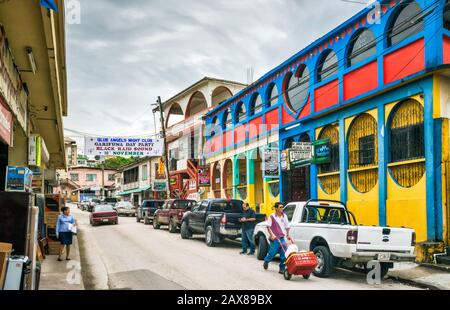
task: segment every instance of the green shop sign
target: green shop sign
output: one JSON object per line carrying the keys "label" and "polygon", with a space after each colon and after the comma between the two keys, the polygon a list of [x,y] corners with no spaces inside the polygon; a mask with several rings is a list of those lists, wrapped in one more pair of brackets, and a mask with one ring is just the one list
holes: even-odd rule
{"label": "green shop sign", "polygon": [[294,143],[291,149],[283,151],[287,153],[285,157],[281,156],[282,166],[282,170],[289,170],[296,169],[314,164],[318,165],[330,163],[331,159],[331,153],[330,140],[320,140],[313,142],[302,142]]}
{"label": "green shop sign", "polygon": [[313,155],[312,164],[320,165],[321,164],[326,164],[331,162],[331,151],[330,140],[328,139],[326,140],[320,140],[313,142]]}

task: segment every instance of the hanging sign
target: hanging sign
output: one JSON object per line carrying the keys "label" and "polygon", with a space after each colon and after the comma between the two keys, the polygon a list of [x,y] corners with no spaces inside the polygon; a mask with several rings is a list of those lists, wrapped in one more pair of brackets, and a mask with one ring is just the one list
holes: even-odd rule
{"label": "hanging sign", "polygon": [[27,192],[31,191],[32,185],[33,175],[32,171],[27,168],[23,167],[18,167],[8,166],[6,173],[6,181],[5,192]]}
{"label": "hanging sign", "polygon": [[208,165],[204,165],[206,166],[200,166],[198,170],[199,183],[199,187],[207,187],[211,186],[211,179],[210,166]]}
{"label": "hanging sign", "polygon": [[9,145],[11,146],[12,128],[12,114],[5,108],[1,102],[0,103],[0,139],[1,139]]}
{"label": "hanging sign", "polygon": [[280,153],[279,149],[273,148],[267,148],[265,149],[264,150],[264,178],[279,178],[280,173],[279,171],[280,167],[279,163]]}
{"label": "hanging sign", "polygon": [[330,163],[331,161],[331,151],[330,140],[328,139],[326,140],[320,140],[316,141],[313,143],[314,149],[314,153],[312,163],[317,165]]}
{"label": "hanging sign", "polygon": [[167,181],[161,180],[153,180],[152,183],[152,188],[154,192],[163,192],[167,191]]}
{"label": "hanging sign", "polygon": [[287,171],[290,170],[289,165],[289,150],[283,150],[281,153],[280,159],[281,163],[281,168],[283,171]]}
{"label": "hanging sign", "polygon": [[293,143],[292,149],[289,150],[289,155],[290,169],[294,169],[310,165],[313,157],[313,144],[309,142],[295,142],[297,143]]}
{"label": "hanging sign", "polygon": [[109,137],[106,138],[102,137],[87,137],[85,140],[86,155],[91,156],[116,156],[149,157],[163,156],[164,143],[162,139],[146,138],[131,138]]}

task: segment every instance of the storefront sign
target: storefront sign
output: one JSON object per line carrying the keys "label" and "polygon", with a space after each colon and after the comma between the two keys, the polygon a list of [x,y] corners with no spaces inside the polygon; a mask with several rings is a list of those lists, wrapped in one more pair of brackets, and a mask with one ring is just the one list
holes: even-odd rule
{"label": "storefront sign", "polygon": [[32,186],[33,175],[32,171],[27,168],[23,167],[17,167],[10,166],[7,167],[6,182],[5,191],[10,192],[28,192],[31,190]]}
{"label": "storefront sign", "polygon": [[30,135],[28,143],[28,165],[31,166],[35,166],[40,167],[41,165],[41,137],[38,135],[33,134],[35,135]]}
{"label": "storefront sign", "polygon": [[281,153],[280,159],[281,163],[281,169],[284,171],[288,171],[290,169],[289,166],[289,150],[283,150]]}
{"label": "storefront sign", "polygon": [[280,153],[278,149],[272,148],[268,148],[264,149],[264,178],[278,178],[280,174],[279,171],[279,163]]}
{"label": "storefront sign", "polygon": [[200,166],[198,170],[199,183],[199,187],[207,187],[211,186],[211,177],[210,166],[208,165],[204,165],[206,166]]}
{"label": "storefront sign", "polygon": [[159,139],[145,138],[131,138],[109,137],[105,138],[97,137],[86,137],[85,141],[86,155],[91,156],[122,156],[145,157],[149,156],[152,157],[162,156],[163,154],[164,145],[163,140]]}
{"label": "storefront sign", "polygon": [[167,191],[167,182],[163,180],[153,180],[152,183],[152,187],[154,192],[163,192]]}
{"label": "storefront sign", "polygon": [[5,144],[11,145],[12,127],[12,113],[7,110],[0,101],[0,139],[7,143]]}
{"label": "storefront sign", "polygon": [[330,140],[318,140],[313,143],[314,149],[314,154],[312,162],[314,164],[325,164],[330,163],[331,159],[331,153]]}
{"label": "storefront sign", "polygon": [[294,143],[292,148],[289,152],[289,156],[290,168],[294,169],[306,166],[311,164],[312,159],[313,155],[313,148],[312,143],[305,142],[302,142],[298,143]]}

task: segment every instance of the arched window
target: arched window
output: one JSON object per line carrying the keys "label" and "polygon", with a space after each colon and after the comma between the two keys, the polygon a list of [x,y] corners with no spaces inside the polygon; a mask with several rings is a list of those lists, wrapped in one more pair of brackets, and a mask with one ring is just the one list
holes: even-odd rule
{"label": "arched window", "polygon": [[210,126],[210,136],[213,137],[217,134],[218,134],[220,129],[219,124],[219,120],[217,116],[215,116]]}
{"label": "arched window", "polygon": [[347,66],[350,67],[354,65],[375,55],[376,55],[376,40],[374,35],[372,31],[368,29],[365,29],[357,34],[350,42],[350,45],[347,60]]}
{"label": "arched window", "polygon": [[272,84],[270,90],[267,100],[267,107],[271,107],[279,103],[279,94],[277,86],[274,84]]}
{"label": "arched window", "polygon": [[372,190],[376,185],[378,181],[378,135],[377,122],[374,117],[367,113],[363,113],[354,120],[350,128],[348,137],[349,169],[352,172],[349,172],[350,179],[354,188],[361,193],[366,193]]}
{"label": "arched window", "polygon": [[449,30],[450,30],[450,4],[449,0],[447,0],[444,9],[444,27]]}
{"label": "arched window", "polygon": [[424,23],[422,14],[422,9],[416,1],[409,2],[411,3],[401,5],[390,25],[388,32],[388,46],[392,46],[397,44],[414,35],[423,31],[424,29]]}
{"label": "arched window", "polygon": [[222,126],[224,130],[230,129],[231,128],[233,124],[233,120],[231,111],[229,110],[227,110],[224,115],[223,122],[223,126]]}
{"label": "arched window", "polygon": [[400,104],[395,111],[392,117],[390,127],[390,160],[391,164],[390,169],[393,177],[402,187],[411,187],[418,183],[425,173],[425,162],[421,161],[425,156],[424,131],[424,113],[423,106],[417,101],[413,99],[409,99]]}
{"label": "arched window", "polygon": [[338,60],[337,56],[334,51],[330,50],[325,52],[324,52],[318,67],[318,82],[320,82],[329,78],[333,76],[337,73],[338,69]]}
{"label": "arched window", "polygon": [[212,173],[212,186],[215,198],[220,198],[221,196],[221,190],[222,186],[221,181],[221,166],[219,162],[218,162],[214,165]]}
{"label": "arched window", "polygon": [[245,104],[242,102],[241,102],[237,104],[236,109],[236,123],[240,123],[244,121],[245,121],[246,117],[246,111]]}
{"label": "arched window", "polygon": [[329,140],[330,145],[330,162],[326,164],[319,165],[319,180],[322,188],[326,193],[330,195],[335,194],[339,190],[340,186],[340,177],[339,173],[340,169],[339,161],[339,132],[337,124],[333,124],[325,127],[322,131],[319,136],[319,140]]}
{"label": "arched window", "polygon": [[308,97],[309,93],[310,78],[310,74],[307,66],[303,65],[298,70],[296,74],[291,74],[288,79],[286,83],[286,87],[285,91],[287,94],[287,102],[291,109],[297,112],[299,112],[303,106]]}
{"label": "arched window", "polygon": [[258,114],[262,112],[263,104],[261,97],[259,94],[257,94],[253,96],[250,106],[250,116],[252,116]]}

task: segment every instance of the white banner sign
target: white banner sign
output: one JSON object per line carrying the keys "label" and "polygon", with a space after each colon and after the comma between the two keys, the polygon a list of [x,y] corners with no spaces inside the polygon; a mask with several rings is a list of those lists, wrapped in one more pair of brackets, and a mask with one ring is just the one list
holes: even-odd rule
{"label": "white banner sign", "polygon": [[102,137],[86,137],[85,143],[86,155],[89,156],[115,156],[152,157],[163,156],[164,140],[148,138],[128,138],[110,137],[106,138]]}

